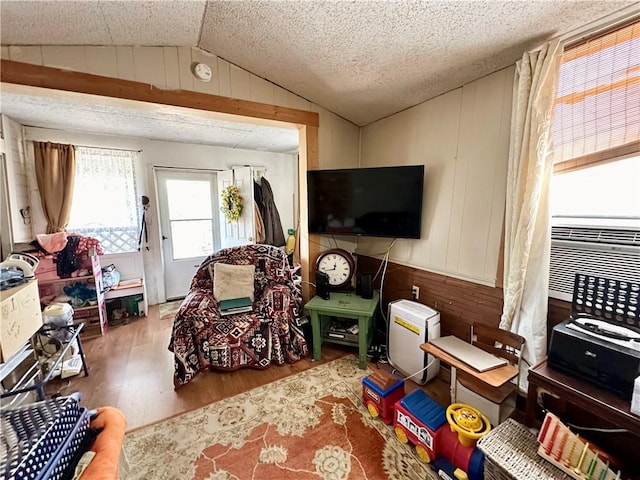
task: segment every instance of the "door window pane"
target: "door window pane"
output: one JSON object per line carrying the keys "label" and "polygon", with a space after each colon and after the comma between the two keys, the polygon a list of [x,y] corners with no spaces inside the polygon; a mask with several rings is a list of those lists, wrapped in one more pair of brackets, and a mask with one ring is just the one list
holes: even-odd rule
{"label": "door window pane", "polygon": [[211,183],[207,181],[181,180],[168,180],[166,186],[167,190],[169,213],[170,220],[201,219],[212,218],[211,191]]}
{"label": "door window pane", "polygon": [[173,259],[177,260],[186,258],[208,256],[213,252],[213,233],[211,220],[187,220],[185,221],[171,221]]}

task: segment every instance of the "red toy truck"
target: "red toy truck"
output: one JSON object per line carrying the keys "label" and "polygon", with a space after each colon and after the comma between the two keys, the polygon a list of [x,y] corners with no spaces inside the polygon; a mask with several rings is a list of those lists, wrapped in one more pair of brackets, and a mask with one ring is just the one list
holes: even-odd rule
{"label": "red toy truck", "polygon": [[396,402],[404,396],[404,381],[400,378],[395,376],[384,370],[378,370],[363,379],[363,404],[374,418],[380,417],[383,422],[387,424],[393,423],[394,417],[394,407]]}

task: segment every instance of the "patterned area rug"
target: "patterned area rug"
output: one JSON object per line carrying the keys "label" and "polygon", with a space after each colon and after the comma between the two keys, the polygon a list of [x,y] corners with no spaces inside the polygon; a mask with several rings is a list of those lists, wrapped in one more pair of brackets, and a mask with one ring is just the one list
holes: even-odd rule
{"label": "patterned area rug", "polygon": [[173,320],[173,319],[181,304],[183,300],[177,300],[175,301],[167,302],[159,305],[159,313],[160,319],[166,319]]}
{"label": "patterned area rug", "polygon": [[402,444],[396,439],[392,428],[371,417],[361,404],[361,379],[370,373],[359,369],[355,357],[350,355],[334,361],[162,422],[128,433],[125,438],[124,448],[130,471],[128,478],[132,479],[293,480],[317,479],[335,480],[358,479],[438,479],[429,467],[418,460],[411,447]]}

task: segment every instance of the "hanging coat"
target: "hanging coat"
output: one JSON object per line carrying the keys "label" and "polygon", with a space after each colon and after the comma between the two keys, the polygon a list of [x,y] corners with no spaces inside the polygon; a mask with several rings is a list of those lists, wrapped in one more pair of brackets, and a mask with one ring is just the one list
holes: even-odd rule
{"label": "hanging coat", "polygon": [[259,181],[254,180],[254,200],[257,206],[259,211],[262,218],[264,218],[265,210],[264,206],[262,189],[261,184]]}
{"label": "hanging coat", "polygon": [[254,222],[255,238],[255,242],[261,244],[265,242],[265,229],[264,224],[262,219],[262,215],[256,202],[254,200]]}
{"label": "hanging coat", "polygon": [[285,239],[280,218],[279,213],[275,204],[272,190],[268,181],[263,177],[261,181],[262,198],[264,207],[263,221],[265,229],[265,243],[276,246],[281,246],[285,245]]}

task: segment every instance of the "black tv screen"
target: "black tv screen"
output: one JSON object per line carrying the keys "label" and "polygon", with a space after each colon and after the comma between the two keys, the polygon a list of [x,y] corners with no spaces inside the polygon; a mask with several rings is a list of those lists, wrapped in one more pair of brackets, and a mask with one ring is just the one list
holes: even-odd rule
{"label": "black tv screen", "polygon": [[424,173],[424,165],[417,166],[405,166],[307,171],[308,191],[309,233],[404,238],[420,238],[421,227]]}

